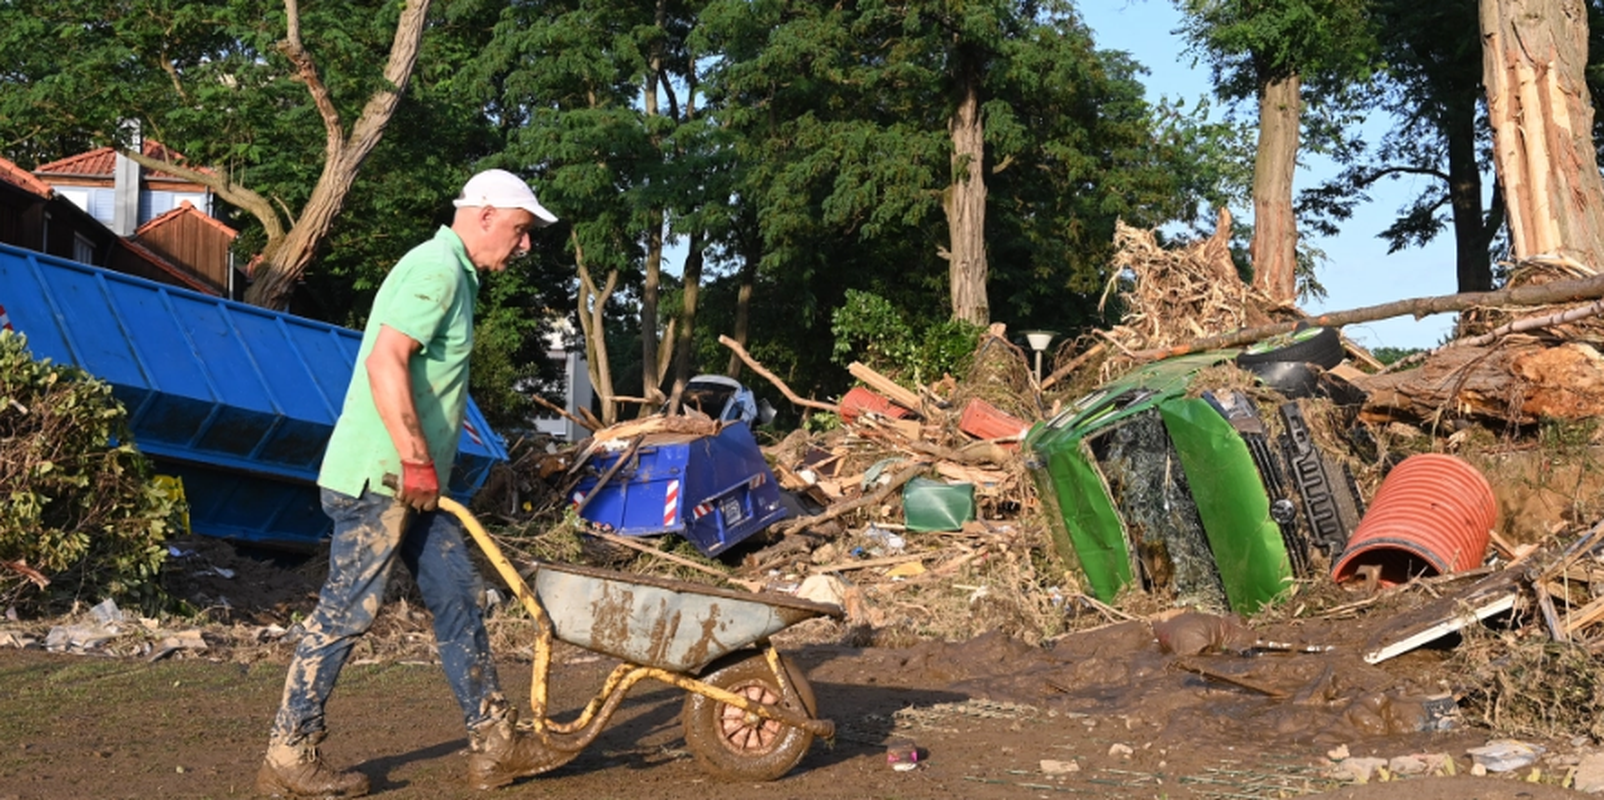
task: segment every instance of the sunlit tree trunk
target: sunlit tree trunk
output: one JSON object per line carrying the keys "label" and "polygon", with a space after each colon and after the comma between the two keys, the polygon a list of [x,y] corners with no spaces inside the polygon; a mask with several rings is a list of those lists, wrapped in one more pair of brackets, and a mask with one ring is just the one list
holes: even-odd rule
{"label": "sunlit tree trunk", "polygon": [[1604,211],[1604,181],[1600,177],[1592,136],[1594,112],[1584,77],[1588,53],[1588,17],[1584,0],[1480,0],[1480,20],[1483,37],[1484,82],[1487,90],[1498,178],[1503,188],[1514,258],[1545,254],[1565,255],[1594,268],[1604,266],[1604,230],[1599,217]]}
{"label": "sunlit tree trunk", "polygon": [[1296,299],[1296,255],[1297,235],[1292,203],[1292,186],[1299,144],[1300,82],[1297,74],[1263,80],[1259,97],[1259,134],[1254,173],[1254,234],[1251,246],[1254,285],[1278,302],[1291,303]]}
{"label": "sunlit tree trunk", "polygon": [[984,130],[980,107],[979,76],[974,68],[966,66],[960,70],[960,92],[956,109],[950,123],[952,146],[952,182],[944,199],[949,231],[949,276],[953,318],[983,325],[990,323],[987,291],[988,267],[984,239],[987,190],[984,174]]}

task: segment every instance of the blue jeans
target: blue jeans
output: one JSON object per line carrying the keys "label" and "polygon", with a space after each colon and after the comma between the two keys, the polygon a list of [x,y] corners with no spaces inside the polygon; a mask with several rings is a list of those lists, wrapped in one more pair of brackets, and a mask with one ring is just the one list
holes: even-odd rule
{"label": "blue jeans", "polygon": [[477,599],[481,584],[470,561],[459,523],[449,512],[416,512],[389,496],[367,491],[355,498],[323,488],[321,495],[323,507],[334,523],[330,554],[330,569],[316,608],[304,624],[306,633],[298,642],[272,732],[274,741],[294,745],[306,740],[319,741],[324,734],[324,706],[357,638],[370,629],[379,610],[392,566],[398,556],[415,578],[426,605],[433,615],[435,639],[442,666],[470,729],[507,713]]}

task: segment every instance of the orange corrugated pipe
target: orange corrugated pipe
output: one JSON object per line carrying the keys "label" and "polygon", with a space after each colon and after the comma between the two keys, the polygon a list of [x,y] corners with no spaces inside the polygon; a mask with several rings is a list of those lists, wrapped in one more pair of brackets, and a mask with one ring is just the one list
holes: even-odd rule
{"label": "orange corrugated pipe", "polygon": [[1498,505],[1489,483],[1477,469],[1461,459],[1446,454],[1427,453],[1407,457],[1388,474],[1333,569],[1332,578],[1339,583],[1357,577],[1362,566],[1379,566],[1379,580],[1382,586],[1398,585],[1416,577],[1473,569],[1481,564],[1488,546],[1490,532],[1498,522]]}

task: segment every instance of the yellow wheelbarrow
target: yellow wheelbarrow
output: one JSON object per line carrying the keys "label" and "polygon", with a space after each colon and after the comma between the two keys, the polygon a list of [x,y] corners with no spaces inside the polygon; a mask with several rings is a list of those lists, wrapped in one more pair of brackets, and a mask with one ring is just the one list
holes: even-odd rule
{"label": "yellow wheelbarrow", "polygon": [[[803,620],[820,616],[843,617],[841,607],[770,593],[742,593],[691,583],[582,567],[538,562],[526,581],[469,511],[448,497],[440,497],[440,508],[458,518],[536,623],[531,682],[532,731],[550,755],[541,773],[567,763],[596,738],[634,684],[649,678],[686,690],[682,719],[687,747],[715,777],[739,781],[768,781],[784,775],[802,759],[815,737],[834,738],[834,723],[818,718],[814,693],[800,671],[768,642],[770,636]],[[559,722],[548,717],[548,679],[554,641],[561,641],[622,660],[575,720]]]}

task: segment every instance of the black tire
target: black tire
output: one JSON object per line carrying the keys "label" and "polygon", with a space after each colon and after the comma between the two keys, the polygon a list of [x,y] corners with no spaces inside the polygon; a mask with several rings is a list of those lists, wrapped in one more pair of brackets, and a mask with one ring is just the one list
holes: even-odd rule
{"label": "black tire", "polygon": [[1290,333],[1275,336],[1247,347],[1236,358],[1237,363],[1243,365],[1270,362],[1286,362],[1311,363],[1328,370],[1340,364],[1346,356],[1337,329],[1326,327],[1310,327]]}
{"label": "black tire", "polygon": [[[687,747],[714,776],[728,781],[755,782],[775,780],[793,769],[812,745],[813,733],[771,720],[755,718],[734,707],[693,692],[687,695],[681,716]],[[778,681],[762,654],[754,654],[730,661],[700,679],[707,684],[768,704],[783,707],[813,719],[816,713],[816,700],[810,685],[789,658],[779,657],[791,691],[783,696]]]}

